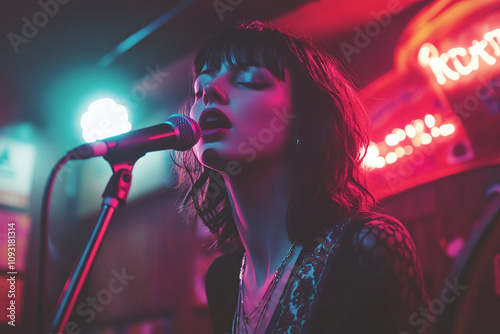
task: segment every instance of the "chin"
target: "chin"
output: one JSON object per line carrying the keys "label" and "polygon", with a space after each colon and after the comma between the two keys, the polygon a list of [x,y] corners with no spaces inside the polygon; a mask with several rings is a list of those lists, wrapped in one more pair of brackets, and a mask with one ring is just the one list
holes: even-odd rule
{"label": "chin", "polygon": [[209,168],[214,169],[221,172],[224,172],[225,168],[226,168],[227,160],[221,155],[219,151],[214,148],[207,148],[205,149],[204,149],[199,157],[200,162],[205,166]]}
{"label": "chin", "polygon": [[248,162],[240,156],[228,155],[224,155],[221,151],[214,148],[208,148],[203,151],[199,157],[200,163],[206,167],[217,171],[226,176],[236,176],[242,173],[243,169],[247,166]]}

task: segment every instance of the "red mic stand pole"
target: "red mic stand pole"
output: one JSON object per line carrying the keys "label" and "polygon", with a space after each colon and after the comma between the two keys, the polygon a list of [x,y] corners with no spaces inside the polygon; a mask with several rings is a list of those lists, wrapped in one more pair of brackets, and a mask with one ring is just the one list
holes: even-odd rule
{"label": "red mic stand pole", "polygon": [[[111,164],[113,174],[108,183],[102,196],[103,198],[101,212],[99,218],[79,260],[68,279],[62,292],[56,307],[57,310],[50,328],[49,334],[56,334],[66,333],[66,326],[83,285],[92,265],[109,223],[115,210],[119,207],[124,207],[130,190],[132,175],[131,173],[135,162],[145,154],[138,153],[130,157],[130,152],[127,154],[116,152],[110,152],[103,157]],[[71,322],[67,327],[71,327]],[[72,331],[76,328],[69,329]]]}

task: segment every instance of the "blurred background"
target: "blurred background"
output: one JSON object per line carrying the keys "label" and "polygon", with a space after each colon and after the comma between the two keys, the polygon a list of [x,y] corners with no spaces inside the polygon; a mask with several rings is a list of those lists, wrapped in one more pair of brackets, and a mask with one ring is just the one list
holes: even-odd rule
{"label": "blurred background", "polygon": [[[500,234],[498,220],[500,174],[500,1],[475,1],[363,0],[355,1],[171,0],[79,1],[75,0],[1,1],[0,7],[0,281],[0,333],[36,333],[41,196],[51,168],[67,151],[83,142],[160,123],[178,111],[190,93],[191,80],[190,65],[198,48],[214,34],[242,19],[268,20],[285,29],[312,39],[315,44],[332,53],[346,69],[366,101],[373,123],[372,142],[365,158],[382,211],[400,219],[412,234],[418,250],[431,303],[430,318],[418,317],[418,330],[433,327],[440,333],[498,333],[500,308]],[[149,153],[136,163],[128,204],[115,214],[72,316],[76,333],[211,333],[210,318],[204,294],[204,274],[216,253],[207,251],[208,232],[200,226],[190,226],[177,211],[178,196],[174,189],[169,151]],[[97,159],[67,162],[56,179],[51,206],[45,312],[45,324],[50,323],[58,297],[98,217],[103,189],[112,173],[107,161]],[[457,280],[466,288],[455,293],[455,298],[443,298],[443,291]],[[9,228],[15,228],[15,259],[8,257]],[[7,309],[15,299],[15,328],[9,324]],[[15,269],[15,297],[8,278]]]}

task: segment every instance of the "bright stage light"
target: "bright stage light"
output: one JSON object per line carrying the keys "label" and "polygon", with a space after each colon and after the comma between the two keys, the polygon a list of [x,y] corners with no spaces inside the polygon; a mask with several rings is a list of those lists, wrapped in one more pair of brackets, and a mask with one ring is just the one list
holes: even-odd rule
{"label": "bright stage light", "polygon": [[397,147],[394,152],[396,153],[398,158],[400,158],[404,156],[405,154],[405,149],[402,147]]}
{"label": "bright stage light", "polygon": [[393,130],[392,133],[396,135],[400,142],[406,139],[406,132],[402,129],[397,128]]}
{"label": "bright stage light", "polygon": [[439,129],[442,136],[446,136],[450,135],[455,132],[455,126],[452,124],[442,124]]}
{"label": "bright stage light", "polygon": [[399,139],[398,135],[394,134],[388,134],[387,136],[386,134],[385,140],[386,144],[390,146],[395,146],[399,143]]}
{"label": "bright stage light", "polygon": [[128,113],[124,106],[118,104],[113,100],[109,98],[103,98],[90,104],[87,111],[82,115],[80,123],[81,125],[83,139],[88,142],[92,142],[127,132],[131,130],[131,125],[128,120]]}
{"label": "bright stage light", "polygon": [[391,164],[397,161],[398,157],[396,153],[394,152],[389,152],[386,156],[385,160],[387,164]]}
{"label": "bright stage light", "polygon": [[405,127],[405,131],[408,138],[414,138],[416,135],[416,131],[414,126],[410,124],[407,124]]}
{"label": "bright stage light", "polygon": [[411,145],[407,145],[404,147],[405,155],[411,155],[413,152],[413,147]]}
{"label": "bright stage light", "polygon": [[436,123],[435,119],[433,115],[428,114],[426,115],[425,116],[424,121],[427,127],[430,128],[434,127],[434,126]]}
{"label": "bright stage light", "polygon": [[431,143],[432,141],[432,136],[428,133],[423,133],[420,138],[420,140],[423,145],[427,145]]}

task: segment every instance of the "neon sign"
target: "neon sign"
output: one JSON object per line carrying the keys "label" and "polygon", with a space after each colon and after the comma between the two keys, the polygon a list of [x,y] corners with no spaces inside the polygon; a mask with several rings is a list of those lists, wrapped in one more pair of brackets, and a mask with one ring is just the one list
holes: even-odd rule
{"label": "neon sign", "polygon": [[[447,52],[440,54],[436,47],[430,43],[426,43],[421,46],[418,55],[418,60],[420,65],[425,68],[429,66],[435,76],[437,81],[440,85],[444,85],[448,79],[456,81],[462,76],[465,76],[479,69],[479,61],[480,57],[489,66],[496,64],[496,57],[500,57],[500,29],[496,29],[485,33],[481,41],[473,40],[470,47],[466,48],[460,47],[452,48]],[[485,49],[489,46],[492,46],[490,52]],[[469,59],[469,62],[466,66],[463,62]]]}
{"label": "neon sign", "polygon": [[417,119],[405,125],[404,129],[398,128],[393,129],[391,133],[386,135],[384,141],[379,143],[371,142],[367,149],[363,163],[368,169],[381,168],[394,163],[399,159],[413,154],[414,149],[422,145],[429,145],[436,137],[446,137],[452,135],[456,130],[455,124],[449,123],[441,124],[441,115],[437,115],[426,114],[424,120]]}

